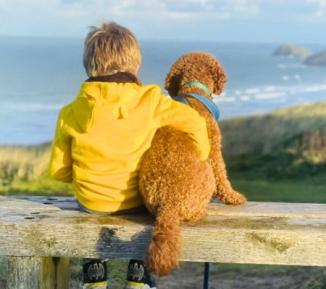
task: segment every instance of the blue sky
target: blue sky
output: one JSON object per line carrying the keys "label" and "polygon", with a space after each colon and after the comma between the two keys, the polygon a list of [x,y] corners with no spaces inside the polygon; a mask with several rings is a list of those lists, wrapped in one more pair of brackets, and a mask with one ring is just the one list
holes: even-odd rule
{"label": "blue sky", "polygon": [[128,27],[135,32],[138,37],[144,39],[173,39],[203,41],[275,42],[318,43],[326,43],[326,0],[116,0],[0,0],[0,35],[51,36],[82,37],[86,34],[88,26],[98,24],[106,20],[114,20]]}

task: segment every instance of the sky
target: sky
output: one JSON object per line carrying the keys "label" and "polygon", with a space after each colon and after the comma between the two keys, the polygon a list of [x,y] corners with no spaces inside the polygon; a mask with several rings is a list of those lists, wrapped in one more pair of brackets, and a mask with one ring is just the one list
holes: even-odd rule
{"label": "sky", "polygon": [[89,26],[98,25],[104,21],[115,21],[130,28],[140,39],[171,39],[195,41],[254,42],[270,42],[317,43],[326,43],[326,0],[0,0],[0,35],[21,36],[74,37],[80,38],[85,36]]}

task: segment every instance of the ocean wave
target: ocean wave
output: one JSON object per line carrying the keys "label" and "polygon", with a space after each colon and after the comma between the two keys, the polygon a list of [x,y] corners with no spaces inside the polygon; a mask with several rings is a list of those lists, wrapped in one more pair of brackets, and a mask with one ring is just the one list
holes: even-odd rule
{"label": "ocean wave", "polygon": [[217,100],[216,98],[215,101],[216,102],[233,102],[237,101],[237,97],[227,96],[224,97]]}
{"label": "ocean wave", "polygon": [[292,77],[297,80],[301,80],[301,78],[302,78],[300,74],[296,74]]}
{"label": "ocean wave", "polygon": [[326,84],[315,84],[317,85],[313,85],[306,87],[305,87],[303,91],[307,93],[312,93],[317,92],[326,91]]}
{"label": "ocean wave", "polygon": [[252,87],[254,88],[249,88],[244,90],[245,93],[250,94],[256,94],[260,92],[261,90],[261,89],[257,87]]}
{"label": "ocean wave", "polygon": [[240,95],[240,100],[244,102],[250,101],[251,99],[251,97],[247,95],[242,95],[241,97]]}
{"label": "ocean wave", "polygon": [[258,94],[255,96],[256,101],[257,100],[262,100],[277,99],[282,98],[282,97],[287,95],[287,93],[283,91],[277,91],[275,92],[269,92]]}
{"label": "ocean wave", "polygon": [[280,78],[284,81],[287,81],[292,80],[301,81],[302,78],[300,74],[295,74],[293,75],[284,75]]}
{"label": "ocean wave", "polygon": [[266,86],[261,89],[265,92],[271,92],[277,90],[277,87],[275,86]]}
{"label": "ocean wave", "polygon": [[[246,88],[241,90],[227,91],[224,97],[219,98],[217,102],[232,102],[239,101],[244,102],[253,101],[275,101],[279,102],[282,100],[288,100],[292,99],[296,97],[302,99],[308,98],[309,94],[317,93],[321,92],[326,91],[326,82],[322,83],[302,84],[298,82],[298,85],[276,86],[271,85],[267,86],[255,87]],[[292,76],[299,80],[301,76],[299,74]]]}
{"label": "ocean wave", "polygon": [[302,64],[295,63],[291,64],[288,64],[280,63],[276,65],[278,66],[277,67],[280,69],[306,69],[307,67],[306,65]]}

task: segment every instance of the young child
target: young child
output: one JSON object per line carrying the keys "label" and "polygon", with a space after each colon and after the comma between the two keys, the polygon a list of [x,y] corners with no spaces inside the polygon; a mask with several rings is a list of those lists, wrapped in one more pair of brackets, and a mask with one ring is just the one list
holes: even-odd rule
{"label": "young child", "polygon": [[[112,22],[104,24],[100,27],[92,27],[85,41],[83,62],[88,78],[81,86],[76,98],[69,104],[62,108],[59,114],[56,131],[52,146],[52,152],[50,164],[50,175],[56,179],[65,182],[71,182],[77,200],[82,211],[96,214],[108,214],[118,212],[132,212],[142,207],[142,200],[138,190],[138,180],[137,176],[141,158],[149,147],[157,129],[164,126],[170,126],[189,134],[199,151],[202,160],[206,160],[210,150],[205,120],[193,109],[163,95],[159,87],[155,85],[142,85],[136,75],[141,64],[141,54],[139,45],[134,35],[126,28]],[[88,260],[83,263],[84,283],[84,288],[106,288],[106,263],[99,260]],[[132,260],[129,265],[128,280],[127,288],[151,288],[155,287],[142,261]]]}

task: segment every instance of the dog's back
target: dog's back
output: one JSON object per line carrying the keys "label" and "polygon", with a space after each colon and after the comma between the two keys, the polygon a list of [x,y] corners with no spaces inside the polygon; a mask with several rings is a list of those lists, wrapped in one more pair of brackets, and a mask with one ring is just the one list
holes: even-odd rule
{"label": "dog's back", "polygon": [[174,205],[176,211],[182,219],[183,222],[195,219],[194,211],[199,211],[197,207],[201,204],[206,203],[205,210],[215,188],[215,183],[211,166],[206,162],[200,161],[198,152],[189,136],[181,132],[169,127],[165,127],[158,130],[153,140],[151,147],[146,153],[142,161],[140,172],[140,189],[143,196],[150,211],[155,214],[159,210],[161,206]]}

